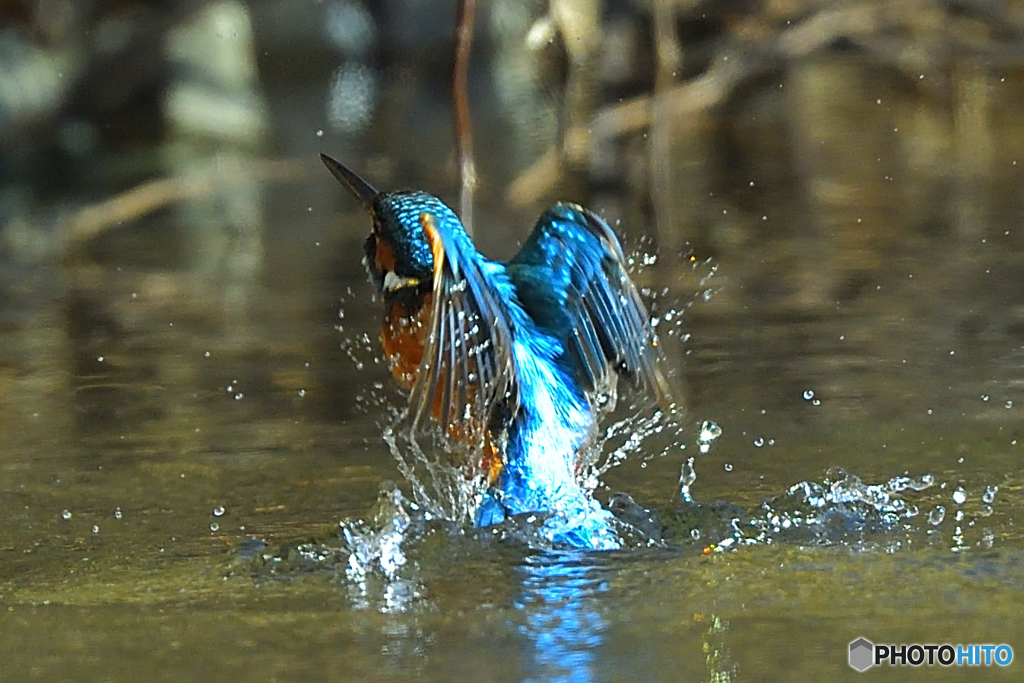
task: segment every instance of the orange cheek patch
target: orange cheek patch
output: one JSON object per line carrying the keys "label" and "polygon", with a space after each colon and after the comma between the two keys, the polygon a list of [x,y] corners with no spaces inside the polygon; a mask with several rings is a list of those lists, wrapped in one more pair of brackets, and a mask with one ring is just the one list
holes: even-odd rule
{"label": "orange cheek patch", "polygon": [[378,237],[376,238],[375,255],[374,261],[377,270],[384,273],[389,272],[394,272],[396,263],[393,251],[389,245]]}

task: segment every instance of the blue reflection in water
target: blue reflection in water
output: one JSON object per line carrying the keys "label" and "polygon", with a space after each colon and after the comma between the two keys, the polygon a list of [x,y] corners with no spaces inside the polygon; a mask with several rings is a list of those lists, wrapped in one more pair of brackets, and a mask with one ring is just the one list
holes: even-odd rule
{"label": "blue reflection in water", "polygon": [[524,577],[521,592],[515,602],[516,607],[525,613],[525,621],[519,628],[521,634],[528,638],[533,648],[532,662],[526,663],[527,681],[552,681],[582,683],[594,680],[597,661],[596,650],[601,644],[608,626],[600,611],[597,596],[608,589],[601,566],[588,563],[587,554],[582,552],[563,552],[528,557],[523,564],[515,569]]}

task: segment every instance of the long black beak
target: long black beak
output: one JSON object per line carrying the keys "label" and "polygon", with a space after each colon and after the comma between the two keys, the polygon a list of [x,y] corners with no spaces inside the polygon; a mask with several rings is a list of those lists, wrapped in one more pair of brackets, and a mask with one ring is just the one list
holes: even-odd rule
{"label": "long black beak", "polygon": [[323,163],[339,182],[348,188],[357,199],[361,201],[367,211],[372,210],[372,201],[379,194],[367,181],[350,169],[334,159],[321,153],[320,157]]}

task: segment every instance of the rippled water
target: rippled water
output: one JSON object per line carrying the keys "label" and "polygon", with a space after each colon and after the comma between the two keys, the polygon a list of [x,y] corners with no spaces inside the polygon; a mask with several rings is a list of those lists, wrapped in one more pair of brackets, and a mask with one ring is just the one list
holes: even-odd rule
{"label": "rippled water", "polygon": [[[253,285],[241,303],[219,281],[183,273],[128,269],[54,271],[6,283],[3,347],[0,470],[0,679],[21,680],[349,679],[354,680],[815,680],[858,676],[846,664],[846,644],[861,635],[877,642],[1022,642],[1018,607],[1024,594],[1019,411],[1012,339],[990,341],[986,349],[938,342],[912,326],[897,352],[859,336],[876,311],[834,319],[802,320],[769,311],[727,311],[728,295],[700,296],[726,274],[721,269],[704,287],[664,259],[640,277],[669,283],[658,303],[672,354],[690,384],[689,415],[677,432],[650,430],[640,421],[609,422],[606,456],[617,465],[601,473],[596,496],[639,530],[622,551],[589,553],[546,551],[532,545],[528,519],[481,531],[426,517],[414,506],[383,435],[399,399],[374,351],[376,311],[357,263]],[[928,669],[899,674],[960,681],[960,670]],[[1016,680],[1016,665],[970,672],[984,678]],[[352,245],[335,244],[321,262],[337,264]],[[318,254],[323,233],[298,240],[305,253]],[[931,359],[954,350],[965,364],[936,366]],[[798,329],[802,346],[768,345]]]}

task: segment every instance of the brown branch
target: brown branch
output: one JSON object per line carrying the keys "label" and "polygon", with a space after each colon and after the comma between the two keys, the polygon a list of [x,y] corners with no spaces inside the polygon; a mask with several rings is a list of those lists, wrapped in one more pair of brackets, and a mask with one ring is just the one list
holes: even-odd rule
{"label": "brown branch", "polygon": [[461,219],[468,234],[473,235],[472,207],[473,195],[477,181],[474,161],[472,128],[468,98],[467,77],[473,33],[475,12],[475,0],[462,0],[459,7],[456,55],[453,78],[453,94],[456,124],[456,130],[461,188],[460,201]]}
{"label": "brown branch", "polygon": [[[765,46],[756,47],[733,45],[720,50],[714,63],[707,72],[689,82],[661,89],[657,96],[657,107],[662,113],[683,116],[712,109],[721,105],[744,83],[823,49],[840,37],[856,39],[876,31],[880,23],[879,12],[874,2],[850,8],[822,12],[790,29],[783,31]],[[622,103],[605,107],[594,116],[592,128],[594,138],[607,140],[644,132],[650,128],[654,114],[656,99],[654,95],[643,95]],[[517,203],[530,201],[542,177],[547,182],[556,182],[558,177],[551,178],[552,171],[563,171],[551,167],[549,152],[513,182],[509,198]]]}
{"label": "brown branch", "polygon": [[291,160],[262,160],[252,164],[244,177],[238,179],[227,177],[218,169],[200,172],[185,176],[163,178],[149,181],[98,203],[86,206],[64,221],[60,227],[60,233],[65,248],[80,244],[108,230],[139,219],[152,212],[179,201],[208,196],[242,182],[293,181],[306,175],[298,162]]}

